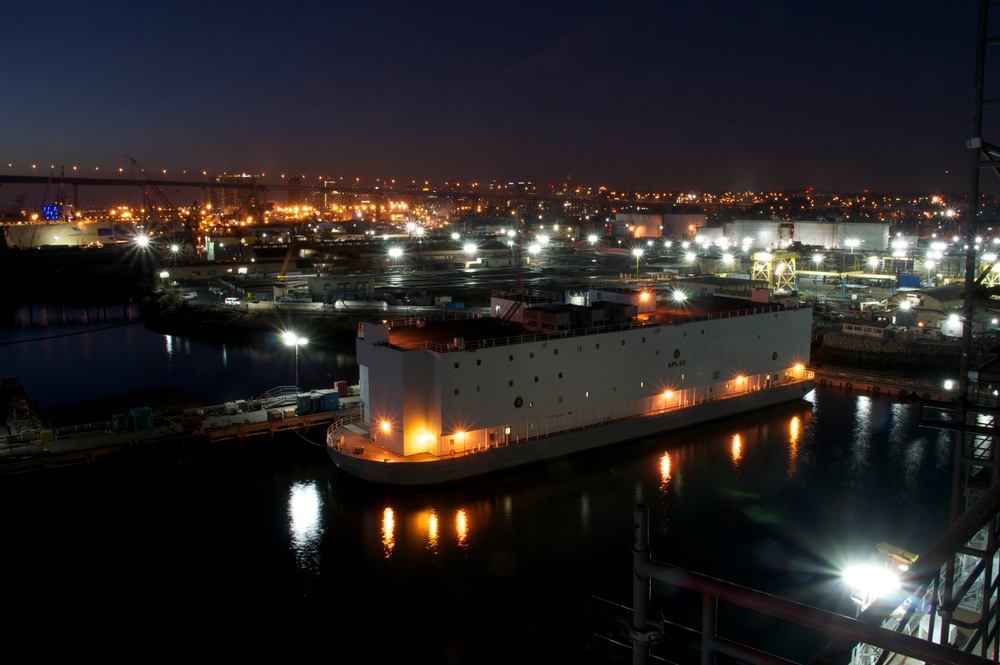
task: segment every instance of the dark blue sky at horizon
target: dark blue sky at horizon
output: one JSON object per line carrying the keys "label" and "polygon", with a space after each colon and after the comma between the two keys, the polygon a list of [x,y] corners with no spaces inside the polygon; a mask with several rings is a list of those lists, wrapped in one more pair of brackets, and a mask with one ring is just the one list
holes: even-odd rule
{"label": "dark blue sky at horizon", "polygon": [[[965,143],[971,131],[977,3],[973,0],[917,3],[855,1],[817,3],[783,0],[752,2],[515,2],[503,3],[150,3],[90,2],[6,3],[0,11],[6,34],[0,42],[6,95],[0,109],[0,166],[6,173],[47,175],[49,165],[107,176],[135,158],[153,173],[240,172],[346,178],[478,182],[534,175],[542,182],[574,181],[595,186],[698,190],[816,189],[830,191],[965,191],[969,184],[969,156]],[[12,188],[0,186],[0,204],[13,196]]]}

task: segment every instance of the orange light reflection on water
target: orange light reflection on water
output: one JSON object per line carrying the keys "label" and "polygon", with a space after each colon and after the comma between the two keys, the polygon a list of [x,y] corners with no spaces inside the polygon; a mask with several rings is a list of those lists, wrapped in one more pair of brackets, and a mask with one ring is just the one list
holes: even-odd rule
{"label": "orange light reflection on water", "polygon": [[428,549],[435,551],[437,550],[439,539],[439,530],[438,519],[435,512],[431,510],[428,517],[428,531],[427,535],[428,539]]}
{"label": "orange light reflection on water", "polygon": [[669,453],[664,453],[660,460],[661,485],[661,489],[665,488],[671,477],[671,459]]}
{"label": "orange light reflection on water", "polygon": [[801,421],[798,416],[794,416],[790,419],[789,426],[789,449],[788,476],[789,480],[794,477],[797,469],[797,457],[798,453],[797,448],[801,433]]}
{"label": "orange light reflection on water", "polygon": [[741,435],[738,433],[733,435],[731,447],[731,453],[734,466],[737,466],[741,460],[743,444]]}
{"label": "orange light reflection on water", "polygon": [[465,548],[468,544],[468,517],[464,509],[459,509],[456,514],[455,522],[458,541],[459,546]]}
{"label": "orange light reflection on water", "polygon": [[392,509],[388,507],[383,511],[382,530],[382,545],[385,558],[389,558],[393,550],[395,542],[394,539],[394,530],[395,524],[394,515]]}

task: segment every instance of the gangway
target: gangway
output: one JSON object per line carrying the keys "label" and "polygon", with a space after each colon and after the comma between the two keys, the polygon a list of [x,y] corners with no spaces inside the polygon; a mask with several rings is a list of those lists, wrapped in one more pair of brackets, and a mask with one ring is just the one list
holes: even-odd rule
{"label": "gangway", "polygon": [[272,408],[284,404],[290,404],[295,403],[296,397],[301,391],[300,387],[284,385],[273,388],[265,392],[259,399],[264,408]]}

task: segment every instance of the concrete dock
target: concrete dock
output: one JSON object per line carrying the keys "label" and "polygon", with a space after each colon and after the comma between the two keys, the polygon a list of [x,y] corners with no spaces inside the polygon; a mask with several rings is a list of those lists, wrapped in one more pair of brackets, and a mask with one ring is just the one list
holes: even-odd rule
{"label": "concrete dock", "polygon": [[286,391],[256,399],[203,407],[186,403],[180,408],[166,406],[150,412],[148,421],[137,418],[130,424],[124,416],[107,420],[82,419],[84,424],[61,423],[55,427],[37,426],[11,433],[10,422],[0,437],[0,476],[96,462],[104,458],[129,452],[155,451],[182,444],[211,445],[218,442],[268,436],[273,439],[278,433],[294,431],[307,432],[319,444],[325,442],[326,428],[338,419],[353,418],[360,410],[359,398],[347,394],[339,400],[335,410],[298,414],[295,391]]}

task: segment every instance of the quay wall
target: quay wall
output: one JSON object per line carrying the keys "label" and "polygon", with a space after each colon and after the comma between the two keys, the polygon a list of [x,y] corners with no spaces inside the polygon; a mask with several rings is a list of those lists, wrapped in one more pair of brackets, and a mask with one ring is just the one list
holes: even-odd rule
{"label": "quay wall", "polygon": [[824,333],[814,346],[812,353],[812,364],[818,367],[828,364],[855,368],[897,370],[907,370],[910,375],[915,367],[924,372],[954,373],[958,370],[960,359],[960,347],[958,342],[921,342],[875,339],[840,333]]}
{"label": "quay wall", "polygon": [[814,372],[816,389],[823,390],[831,389],[851,393],[859,393],[886,397],[894,399],[951,401],[957,397],[957,389],[946,390],[942,381],[926,378],[909,378],[841,368],[814,368]]}

